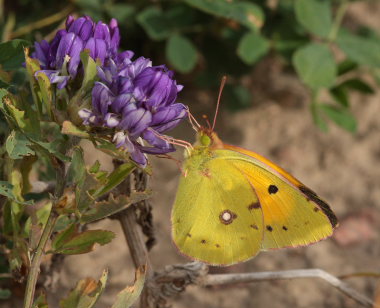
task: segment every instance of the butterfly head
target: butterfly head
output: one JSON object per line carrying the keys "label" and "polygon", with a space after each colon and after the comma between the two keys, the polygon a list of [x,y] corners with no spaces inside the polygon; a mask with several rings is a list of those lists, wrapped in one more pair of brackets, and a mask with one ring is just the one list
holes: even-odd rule
{"label": "butterfly head", "polygon": [[200,127],[197,134],[197,140],[195,144],[195,146],[211,148],[211,149],[222,148],[223,148],[223,143],[218,136],[211,128],[201,127]]}

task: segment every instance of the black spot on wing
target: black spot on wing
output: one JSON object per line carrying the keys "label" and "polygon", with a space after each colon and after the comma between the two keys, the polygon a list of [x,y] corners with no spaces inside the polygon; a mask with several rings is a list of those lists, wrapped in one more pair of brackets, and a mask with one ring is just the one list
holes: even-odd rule
{"label": "black spot on wing", "polygon": [[299,188],[301,192],[305,194],[308,198],[317,204],[328,218],[333,228],[338,224],[338,222],[337,218],[327,203],[319,198],[315,192],[304,186],[300,186]]}
{"label": "black spot on wing", "polygon": [[270,185],[268,188],[269,195],[270,194],[274,194],[278,192],[278,187],[274,185]]}
{"label": "black spot on wing", "polygon": [[254,209],[258,209],[262,207],[261,206],[259,202],[255,202],[251,203],[248,207],[248,211],[249,209],[250,211]]}
{"label": "black spot on wing", "polygon": [[284,226],[281,228],[285,231],[287,231],[289,229],[285,226]]}
{"label": "black spot on wing", "polygon": [[273,227],[269,225],[267,225],[266,228],[269,232],[272,232],[273,231]]}

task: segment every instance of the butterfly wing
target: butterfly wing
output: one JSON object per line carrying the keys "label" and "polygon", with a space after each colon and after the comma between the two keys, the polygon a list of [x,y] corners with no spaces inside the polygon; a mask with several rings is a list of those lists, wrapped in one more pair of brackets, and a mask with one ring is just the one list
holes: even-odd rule
{"label": "butterfly wing", "polygon": [[264,218],[264,237],[262,245],[262,249],[269,249],[287,247],[304,246],[321,240],[332,235],[334,227],[337,225],[337,220],[334,214],[326,203],[313,192],[292,176],[278,166],[256,153],[252,152],[233,146],[225,145],[225,150],[215,150],[218,156],[228,161],[248,179],[257,194]]}
{"label": "butterfly wing", "polygon": [[256,255],[261,248],[263,237],[263,215],[262,210],[258,205],[258,198],[248,179],[241,171],[234,167],[225,159],[202,159],[190,157],[187,162],[188,170],[187,175],[181,177],[179,186],[172,212],[172,236],[175,243],[182,253],[195,259],[214,265],[229,265],[244,261]]}

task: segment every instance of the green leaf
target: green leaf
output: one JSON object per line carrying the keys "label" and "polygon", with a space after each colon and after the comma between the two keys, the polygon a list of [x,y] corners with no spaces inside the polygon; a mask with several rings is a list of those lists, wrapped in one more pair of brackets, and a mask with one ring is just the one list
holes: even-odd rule
{"label": "green leaf", "polygon": [[34,208],[30,209],[29,216],[25,223],[24,229],[26,237],[29,238],[29,248],[32,250],[36,249],[42,233],[43,226],[45,226],[52,209],[52,203],[48,201],[45,205],[38,209]]}
{"label": "green leaf", "polygon": [[334,122],[339,126],[340,126],[348,131],[352,132],[356,132],[357,128],[357,124],[356,120],[350,112],[345,108],[340,108],[326,104],[319,104],[318,106],[324,113],[327,116]]}
{"label": "green leaf", "polygon": [[137,15],[137,21],[141,26],[153,40],[162,40],[168,38],[170,35],[172,30],[167,19],[163,13],[159,8],[153,6],[147,8]]}
{"label": "green leaf", "polygon": [[0,64],[4,70],[15,70],[21,68],[22,64],[25,60],[24,55],[24,48],[30,46],[30,42],[20,39],[16,39],[0,44]]}
{"label": "green leaf", "polygon": [[323,38],[328,38],[330,31],[332,27],[332,18],[331,5],[330,0],[295,0],[295,9],[296,17],[299,23],[303,26],[310,32],[314,34]]}
{"label": "green leaf", "polygon": [[54,118],[52,106],[53,94],[52,87],[50,81],[48,77],[45,73],[41,72],[40,72],[36,74],[36,75],[39,86],[40,91],[42,100],[46,108],[47,112],[51,119],[53,119]]}
{"label": "green leaf", "polygon": [[11,126],[15,126],[21,129],[21,130],[25,129],[28,125],[28,123],[26,119],[25,118],[25,112],[20,110],[16,107],[15,108],[16,102],[16,98],[4,89],[0,89],[0,108],[7,120]]}
{"label": "green leaf", "polygon": [[358,66],[358,64],[357,63],[352,61],[353,60],[346,59],[344,60],[338,64],[337,71],[338,76],[344,75],[345,74],[351,71],[356,69]]}
{"label": "green leaf", "polygon": [[68,182],[71,182],[75,184],[79,183],[83,181],[86,175],[86,169],[84,160],[84,156],[82,147],[78,146],[75,146],[73,150],[71,163],[69,167],[67,176]]}
{"label": "green leaf", "polygon": [[79,137],[84,138],[89,138],[90,136],[87,132],[80,129],[71,122],[69,121],[64,121],[62,125],[62,131],[61,129],[62,134],[65,134]]}
{"label": "green leaf", "polygon": [[330,89],[330,93],[336,101],[342,105],[342,106],[347,107],[349,106],[349,99],[348,92],[346,88],[340,85]]}
{"label": "green leaf", "polygon": [[52,251],[49,252],[71,255],[87,253],[93,250],[96,243],[97,244],[104,245],[108,243],[115,237],[114,233],[110,231],[100,230],[88,230],[81,233],[77,232],[76,224],[74,223],[66,229],[59,233],[54,239],[52,243]]}
{"label": "green leaf", "polygon": [[0,299],[4,300],[10,298],[10,297],[12,294],[10,290],[8,289],[6,289],[0,288]]}
{"label": "green leaf", "polygon": [[96,148],[110,156],[114,158],[119,159],[125,161],[129,161],[130,159],[129,153],[121,148],[117,148],[115,144],[111,142],[104,139],[98,138],[94,139],[94,143]]}
{"label": "green leaf", "polygon": [[93,207],[92,207],[81,216],[81,223],[87,223],[95,221],[107,217],[123,210],[130,206],[132,204],[145,200],[149,198],[151,194],[148,192],[132,192],[130,196],[120,195],[115,198],[111,193],[109,197],[106,201],[95,202]]}
{"label": "green leaf", "polygon": [[136,167],[134,163],[128,162],[123,164],[118,167],[107,177],[105,185],[91,194],[94,199],[98,198],[110,191],[126,179],[126,178]]}
{"label": "green leaf", "polygon": [[33,201],[27,201],[25,202],[20,200],[15,196],[13,192],[14,186],[8,182],[4,181],[0,181],[0,195],[2,195],[15,202],[22,205],[32,205],[33,203]]}
{"label": "green leaf", "polygon": [[375,92],[372,87],[368,85],[368,84],[361,80],[356,78],[355,78],[344,81],[345,82],[341,83],[341,86],[346,88],[349,89],[355,90],[362,93],[367,94],[374,94]]}
{"label": "green leaf", "polygon": [[374,39],[361,37],[350,33],[341,31],[338,36],[337,41],[338,46],[339,46],[349,59],[356,61],[360,64],[372,67],[380,67],[380,40],[376,40]]}
{"label": "green leaf", "polygon": [[142,291],[144,286],[146,275],[146,266],[140,266],[136,271],[135,277],[135,281],[133,286],[129,286],[120,292],[118,294],[115,302],[112,306],[111,308],[128,308],[130,307],[136,302]]}
{"label": "green leaf", "polygon": [[330,89],[330,93],[336,101],[342,105],[342,106],[347,107],[349,106],[349,90],[352,90],[360,92],[366,94],[373,94],[374,90],[368,84],[361,80],[356,78],[352,78],[354,79],[349,79],[334,87]]}
{"label": "green leaf", "polygon": [[106,6],[106,10],[109,15],[110,16],[120,21],[125,21],[133,18],[136,12],[136,9],[134,5],[121,3],[110,3],[110,4]]}
{"label": "green leaf", "polygon": [[239,42],[237,53],[240,58],[248,65],[250,65],[256,62],[268,52],[269,48],[269,42],[263,37],[259,33],[251,32],[244,35]]}
{"label": "green leaf", "polygon": [[48,308],[48,302],[47,304],[46,294],[44,293],[42,293],[34,302],[32,306],[32,308]]}
{"label": "green leaf", "polygon": [[66,162],[70,162],[71,161],[70,157],[69,157],[65,155],[60,152],[60,148],[62,145],[62,140],[56,140],[52,142],[46,142],[39,140],[35,139],[34,136],[28,135],[28,139],[32,142],[38,147],[44,151],[46,151],[50,154],[54,156],[62,161]]}
{"label": "green leaf", "polygon": [[174,34],[168,39],[166,47],[166,56],[175,69],[182,73],[187,73],[191,71],[195,66],[197,62],[197,50],[191,41],[184,36],[178,34]]}
{"label": "green leaf", "polygon": [[253,3],[246,1],[213,0],[185,0],[186,3],[200,10],[205,12],[216,16],[234,20],[238,23],[245,26],[251,30],[256,30],[262,27],[264,20],[264,14],[261,8],[257,5]]}
{"label": "green leaf", "polygon": [[17,131],[12,131],[10,135],[8,137],[6,141],[6,149],[11,159],[20,159],[24,157],[24,156],[28,156],[35,155],[35,152],[29,147],[32,143],[28,140],[26,136],[21,133]]}
{"label": "green leaf", "polygon": [[83,279],[78,282],[74,290],[69,293],[68,297],[60,301],[59,306],[61,308],[89,308],[93,307],[96,303],[101,294],[104,290],[107,281],[108,275],[108,271],[104,270],[102,275],[99,281],[93,280],[95,279],[89,278]]}
{"label": "green leaf", "polygon": [[242,109],[250,107],[252,104],[252,97],[250,91],[245,87],[241,85],[227,85],[225,86],[224,95],[224,100],[226,103],[229,110],[234,111],[238,111]]}
{"label": "green leaf", "polygon": [[311,43],[297,50],[294,55],[292,60],[295,68],[301,80],[307,85],[313,89],[316,89],[324,87],[329,87],[334,84],[337,72],[336,65],[332,54],[328,47],[329,46],[315,43]]}
{"label": "green leaf", "polygon": [[90,56],[89,50],[83,50],[85,51],[81,52],[80,57],[83,66],[84,72],[84,76],[81,89],[80,90],[85,92],[92,88],[96,79],[97,79],[97,64]]}

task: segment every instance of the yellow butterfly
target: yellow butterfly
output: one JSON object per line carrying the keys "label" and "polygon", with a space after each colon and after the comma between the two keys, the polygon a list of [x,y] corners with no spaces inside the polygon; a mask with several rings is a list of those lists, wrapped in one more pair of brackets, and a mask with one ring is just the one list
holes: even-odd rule
{"label": "yellow butterfly", "polygon": [[287,172],[267,159],[254,152],[241,148],[225,144],[220,140],[212,128],[199,127],[196,144],[189,150],[183,166],[184,173],[181,177],[172,213],[172,235],[174,242],[182,254],[194,259],[213,265],[226,266],[245,261],[253,257],[261,250],[309,245],[331,236],[338,220],[327,203],[321,199],[316,194]]}

